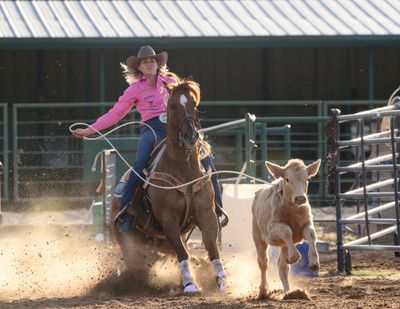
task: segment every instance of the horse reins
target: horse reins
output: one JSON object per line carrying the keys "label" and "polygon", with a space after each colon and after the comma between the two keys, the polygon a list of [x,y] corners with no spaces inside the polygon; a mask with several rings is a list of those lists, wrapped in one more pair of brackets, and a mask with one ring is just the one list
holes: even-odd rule
{"label": "horse reins", "polygon": [[188,122],[191,128],[193,128],[198,134],[198,130],[200,127],[198,118],[197,121],[193,116],[187,115],[181,120],[181,121],[178,127],[177,126],[179,137],[179,145],[182,147],[184,143],[183,138],[182,127],[184,123],[184,122]]}

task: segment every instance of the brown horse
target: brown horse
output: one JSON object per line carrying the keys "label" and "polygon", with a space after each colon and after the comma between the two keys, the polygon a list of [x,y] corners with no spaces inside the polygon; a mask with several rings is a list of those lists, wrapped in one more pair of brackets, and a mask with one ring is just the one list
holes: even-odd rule
{"label": "brown horse", "polygon": [[[183,290],[188,293],[199,292],[189,268],[189,255],[186,246],[186,234],[196,226],[202,231],[203,242],[213,265],[219,289],[223,291],[226,287],[226,278],[217,246],[218,224],[214,207],[214,191],[210,179],[209,171],[205,171],[200,162],[201,156],[206,155],[209,149],[199,133],[200,126],[197,108],[200,101],[200,92],[199,85],[192,81],[184,81],[171,89],[168,105],[167,130],[167,137],[162,147],[158,147],[161,153],[156,160],[155,167],[149,172],[148,177],[150,183],[144,192],[140,187],[135,195],[132,205],[128,211],[135,215],[135,228],[132,234],[144,233],[147,238],[157,239],[157,244],[165,244],[172,248],[178,259],[182,278]],[[120,234],[118,229],[114,227],[113,231],[125,256],[129,251],[130,242],[124,241],[125,236]],[[166,187],[177,186],[202,178],[190,184],[174,189],[164,189],[156,186]],[[117,200],[113,204],[113,213],[115,214],[119,207]],[[129,258],[124,258],[129,264]]]}

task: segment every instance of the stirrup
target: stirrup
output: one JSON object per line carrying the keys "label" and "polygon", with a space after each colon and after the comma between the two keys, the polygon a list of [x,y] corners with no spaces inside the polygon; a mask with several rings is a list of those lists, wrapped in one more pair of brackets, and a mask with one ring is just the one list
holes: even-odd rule
{"label": "stirrup", "polygon": [[132,231],[134,222],[134,216],[130,214],[126,213],[125,214],[125,218],[119,222],[118,227],[119,232],[122,233],[127,233]]}
{"label": "stirrup", "polygon": [[[219,211],[221,215],[217,215],[218,222],[221,228],[225,227],[228,223],[229,221],[229,217],[226,211],[217,203],[215,203],[216,209],[218,214]],[[223,217],[221,221],[220,218],[220,217]]]}
{"label": "stirrup", "polygon": [[129,205],[126,206],[119,211],[115,216],[113,220],[114,225],[118,223],[120,220],[120,218],[124,212],[128,209]]}

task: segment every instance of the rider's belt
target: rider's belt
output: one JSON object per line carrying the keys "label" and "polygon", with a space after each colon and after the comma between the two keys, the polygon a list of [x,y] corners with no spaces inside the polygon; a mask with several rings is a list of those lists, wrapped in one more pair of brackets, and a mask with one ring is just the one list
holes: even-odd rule
{"label": "rider's belt", "polygon": [[167,113],[163,113],[161,114],[160,114],[158,118],[159,118],[160,122],[164,123],[165,125],[167,122]]}

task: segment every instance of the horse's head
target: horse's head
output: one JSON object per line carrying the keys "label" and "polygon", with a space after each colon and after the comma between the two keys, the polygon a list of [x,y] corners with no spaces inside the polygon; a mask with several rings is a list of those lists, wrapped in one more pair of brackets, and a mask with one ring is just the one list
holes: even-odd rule
{"label": "horse's head", "polygon": [[190,80],[186,80],[174,87],[171,91],[168,103],[168,135],[175,141],[177,140],[180,146],[185,147],[186,150],[192,150],[196,147],[200,137],[199,131],[200,127],[200,124],[197,107],[200,101],[200,90],[199,85],[195,82]]}

